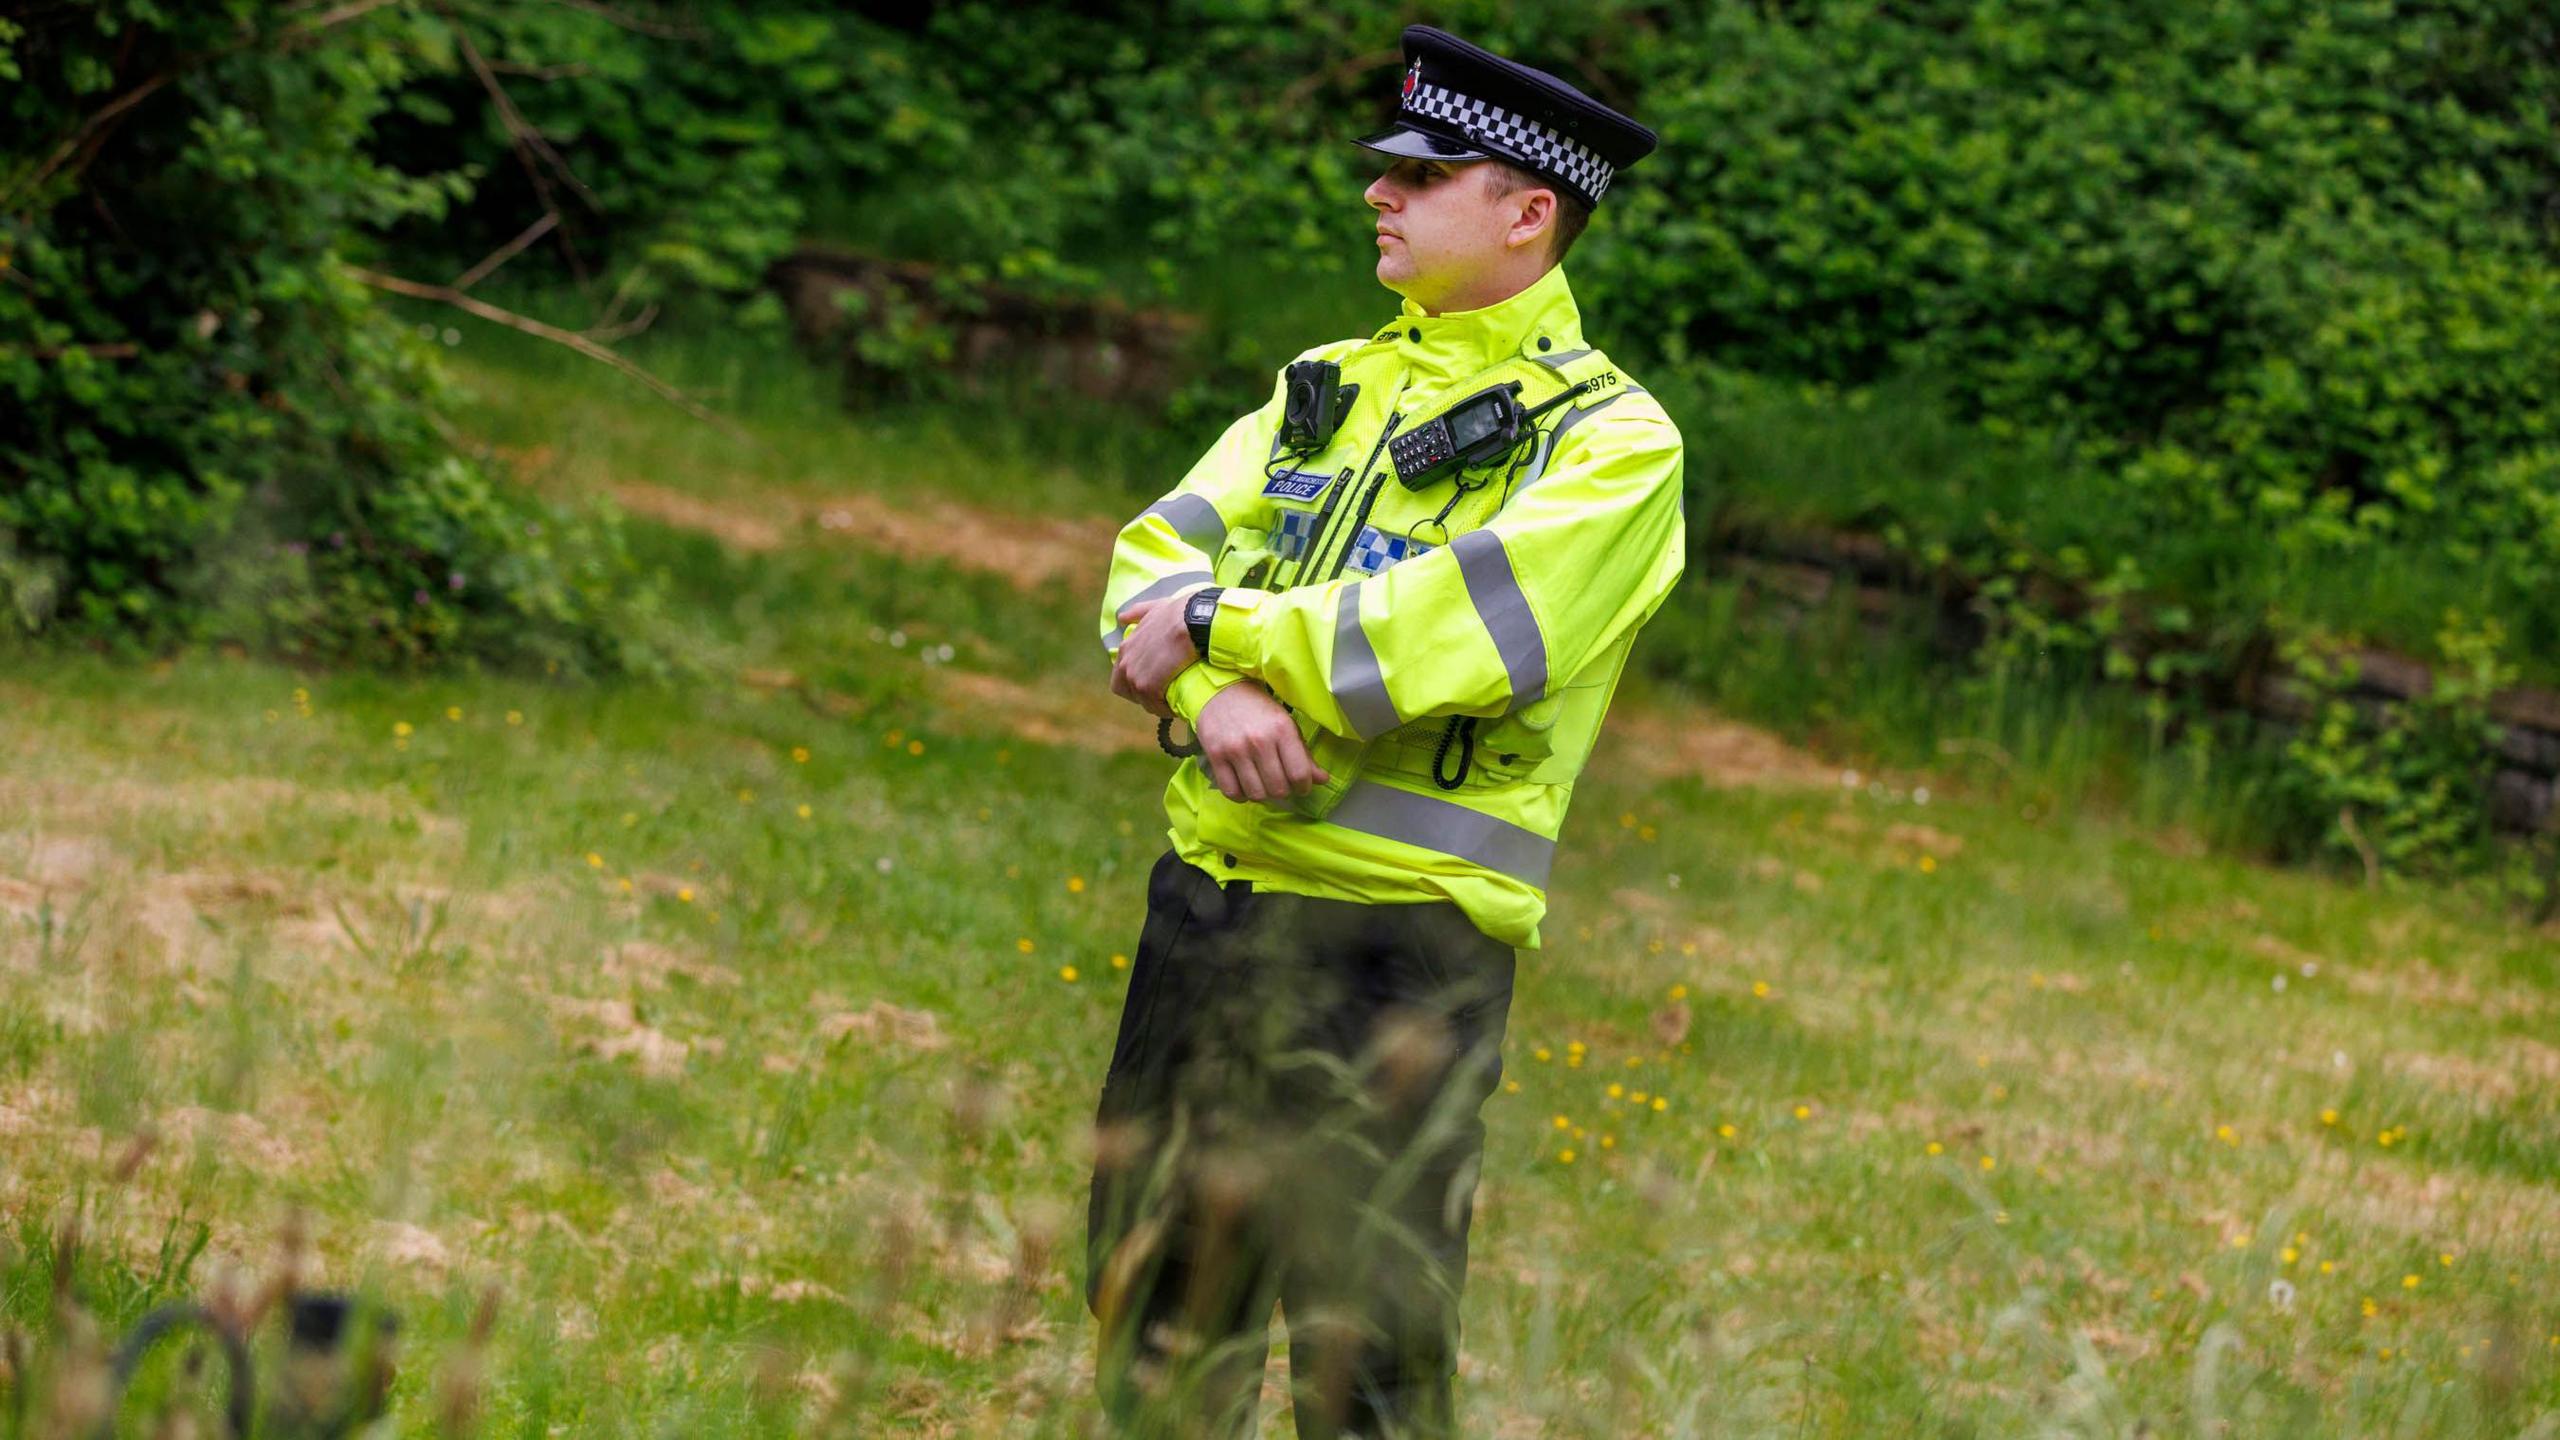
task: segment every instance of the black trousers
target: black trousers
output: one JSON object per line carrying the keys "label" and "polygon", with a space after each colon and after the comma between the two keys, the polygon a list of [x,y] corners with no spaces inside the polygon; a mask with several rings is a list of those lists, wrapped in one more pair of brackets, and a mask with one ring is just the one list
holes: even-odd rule
{"label": "black trousers", "polygon": [[1373,906],[1275,893],[1217,878],[1167,852],[1149,875],[1148,910],[1098,1111],[1088,1235],[1087,1301],[1098,1321],[1097,1388],[1118,1435],[1228,1437],[1254,1428],[1274,1303],[1287,1320],[1293,1406],[1301,1440],[1449,1435],[1468,1229],[1484,1134],[1479,1108],[1497,1085],[1516,957],[1449,903]]}

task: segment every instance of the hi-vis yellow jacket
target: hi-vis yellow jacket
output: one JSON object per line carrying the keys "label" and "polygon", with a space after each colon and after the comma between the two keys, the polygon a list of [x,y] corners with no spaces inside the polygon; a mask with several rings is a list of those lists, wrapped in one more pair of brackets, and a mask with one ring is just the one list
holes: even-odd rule
{"label": "hi-vis yellow jacket", "polygon": [[[1191,864],[1271,890],[1379,904],[1453,900],[1491,937],[1535,949],[1557,834],[1637,632],[1678,580],[1684,561],[1681,435],[1655,399],[1584,342],[1577,307],[1560,265],[1514,296],[1484,309],[1428,317],[1413,302],[1376,334],[1320,346],[1297,358],[1337,361],[1343,384],[1361,387],[1330,445],[1303,458],[1282,453],[1283,386],[1260,410],[1238,419],[1173,489],[1121,529],[1105,586],[1101,625],[1105,651],[1118,649],[1122,605],[1212,582],[1226,586],[1205,660],[1176,676],[1166,698],[1187,721],[1223,686],[1253,676],[1294,712],[1316,762],[1350,783],[1321,820],[1283,802],[1227,801],[1196,758],[1181,761],[1165,793],[1172,845]],[[1538,433],[1507,463],[1409,490],[1397,480],[1383,441],[1485,387],[1517,379],[1527,407],[1593,378],[1598,384],[1536,421]]]}

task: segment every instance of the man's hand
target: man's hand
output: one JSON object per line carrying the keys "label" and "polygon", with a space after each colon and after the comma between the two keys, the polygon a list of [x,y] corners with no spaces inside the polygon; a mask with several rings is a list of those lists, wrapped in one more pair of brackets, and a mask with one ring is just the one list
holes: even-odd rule
{"label": "man's hand", "polygon": [[1204,581],[1161,598],[1127,604],[1115,616],[1126,629],[1113,665],[1112,692],[1162,718],[1173,715],[1164,691],[1181,671],[1202,658],[1194,646],[1181,612],[1190,594],[1206,586]]}
{"label": "man's hand", "polygon": [[1196,728],[1203,762],[1218,789],[1231,801],[1280,800],[1330,780],[1327,773],[1311,761],[1294,718],[1257,682],[1239,681],[1220,690],[1201,708]]}

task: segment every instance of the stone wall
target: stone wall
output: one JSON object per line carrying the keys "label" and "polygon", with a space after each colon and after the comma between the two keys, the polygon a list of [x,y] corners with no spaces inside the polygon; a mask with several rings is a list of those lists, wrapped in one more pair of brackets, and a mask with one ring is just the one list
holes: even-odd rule
{"label": "stone wall", "polygon": [[[848,384],[856,390],[894,379],[853,348],[858,326],[880,323],[875,317],[899,312],[949,333],[952,343],[946,368],[973,390],[1002,373],[1027,378],[1047,392],[1155,409],[1184,378],[1181,354],[1201,330],[1198,318],[1172,311],[1132,307],[1109,297],[1055,297],[999,282],[964,280],[943,267],[822,247],[806,247],[774,263],[765,280],[781,297],[798,339],[814,349],[840,351],[848,360]],[[859,293],[861,314],[847,314],[846,292]]]}
{"label": "stone wall", "polygon": [[[1981,643],[1985,625],[1972,604],[1976,586],[1962,575],[1921,566],[1871,534],[1743,529],[1719,537],[1711,563],[1719,572],[1739,577],[1756,605],[1773,609],[1781,623],[1833,602],[1842,591],[1860,616],[1877,629],[1926,618],[1938,647],[1955,656]],[[2560,831],[2560,692],[2521,686],[2493,697],[2488,713],[2503,728],[2488,794],[2492,822],[2501,830],[2521,834]],[[2313,711],[2313,699],[2277,663],[2271,637],[2253,645],[2223,673],[2199,677],[2185,687],[2216,708],[2244,710],[2276,726],[2297,725]],[[2389,650],[2370,647],[2354,650],[2358,677],[2347,695],[2371,723],[2381,723],[2396,706],[2431,690],[2434,676],[2426,663]],[[2049,579],[2029,582],[2033,598],[2056,613],[2075,617],[2087,610],[2090,600]],[[2166,641],[2145,631],[2138,617],[2128,625],[2127,643],[2139,659]]]}

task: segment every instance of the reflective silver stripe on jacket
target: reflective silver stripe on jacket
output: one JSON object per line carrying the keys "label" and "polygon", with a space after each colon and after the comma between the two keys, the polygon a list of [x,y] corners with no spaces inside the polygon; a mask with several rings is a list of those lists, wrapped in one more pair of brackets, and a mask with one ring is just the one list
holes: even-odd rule
{"label": "reflective silver stripe on jacket", "polygon": [[[1114,613],[1132,604],[1159,598],[1187,585],[1210,582],[1214,577],[1207,571],[1193,571],[1173,574],[1156,580],[1115,607]],[[1125,637],[1126,626],[1116,626],[1103,639],[1104,648],[1110,652],[1116,652]]]}
{"label": "reflective silver stripe on jacket", "polygon": [[1404,723],[1386,690],[1376,655],[1359,618],[1360,592],[1365,581],[1346,586],[1339,596],[1330,689],[1358,738],[1373,738]]}
{"label": "reflective silver stripe on jacket", "polygon": [[1543,890],[1546,885],[1556,843],[1514,823],[1447,800],[1373,782],[1354,782],[1327,819],[1345,828],[1458,857]]}
{"label": "reflective silver stripe on jacket", "polygon": [[1214,557],[1222,543],[1229,527],[1212,504],[1202,496],[1191,493],[1178,493],[1159,500],[1141,513],[1140,521],[1150,515],[1162,515],[1181,538]]}
{"label": "reflective silver stripe on jacket", "polygon": [[1497,531],[1479,529],[1460,536],[1448,547],[1458,560],[1472,604],[1502,658],[1510,687],[1509,709],[1520,709],[1541,697],[1548,681],[1548,656],[1538,625],[1522,592],[1508,554]]}

